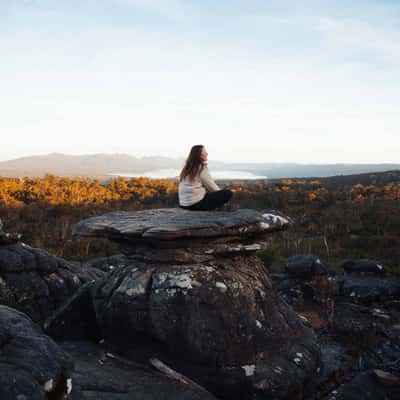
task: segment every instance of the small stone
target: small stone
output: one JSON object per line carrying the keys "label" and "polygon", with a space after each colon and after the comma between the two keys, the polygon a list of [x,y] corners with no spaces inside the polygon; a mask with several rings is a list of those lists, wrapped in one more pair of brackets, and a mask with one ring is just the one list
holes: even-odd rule
{"label": "small stone", "polygon": [[246,377],[247,376],[251,376],[254,375],[255,369],[255,365],[253,364],[251,365],[243,365],[242,368],[245,372]]}
{"label": "small stone", "polygon": [[227,289],[227,285],[226,287],[225,283],[217,281],[215,285],[216,285],[216,287],[220,289],[222,293],[225,293]]}
{"label": "small stone", "polygon": [[54,383],[53,379],[51,379],[46,382],[45,381],[44,388],[45,392],[49,392],[53,390],[54,388]]}

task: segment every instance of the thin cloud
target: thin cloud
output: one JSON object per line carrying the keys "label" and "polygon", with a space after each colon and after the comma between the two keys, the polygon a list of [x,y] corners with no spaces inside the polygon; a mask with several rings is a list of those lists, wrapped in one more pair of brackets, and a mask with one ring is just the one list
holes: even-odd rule
{"label": "thin cloud", "polygon": [[142,10],[162,16],[175,19],[181,19],[187,17],[189,13],[191,13],[192,9],[190,6],[188,1],[178,0],[114,0],[110,3],[112,3],[116,6],[134,8]]}
{"label": "thin cloud", "polygon": [[345,46],[356,51],[362,50],[371,52],[376,56],[380,56],[385,57],[386,61],[396,63],[400,63],[400,32],[392,29],[375,24],[345,19],[341,19],[325,16],[319,16],[306,18],[307,21],[331,44],[335,43],[341,46]]}

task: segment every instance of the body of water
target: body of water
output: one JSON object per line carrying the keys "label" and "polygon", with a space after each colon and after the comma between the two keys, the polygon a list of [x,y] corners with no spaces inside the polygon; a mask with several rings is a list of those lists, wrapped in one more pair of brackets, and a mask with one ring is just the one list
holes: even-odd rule
{"label": "body of water", "polygon": [[[161,170],[156,170],[139,173],[117,172],[109,173],[108,176],[118,176],[130,178],[133,177],[145,177],[155,179],[178,178],[181,170],[175,169],[159,169]],[[244,171],[238,171],[217,170],[213,171],[210,171],[211,175],[214,180],[231,179],[256,180],[254,179],[267,179],[267,177],[260,175],[256,175],[250,172]]]}

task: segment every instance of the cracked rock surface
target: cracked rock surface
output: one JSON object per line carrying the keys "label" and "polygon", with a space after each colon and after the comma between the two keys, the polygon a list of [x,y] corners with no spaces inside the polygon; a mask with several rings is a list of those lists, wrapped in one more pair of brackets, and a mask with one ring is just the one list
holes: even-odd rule
{"label": "cracked rock surface", "polygon": [[89,281],[103,276],[104,272],[95,268],[81,268],[80,266],[53,255],[41,249],[30,247],[22,242],[6,245],[0,245],[0,303],[17,309],[27,314],[36,322],[42,323],[48,317],[83,284]]}

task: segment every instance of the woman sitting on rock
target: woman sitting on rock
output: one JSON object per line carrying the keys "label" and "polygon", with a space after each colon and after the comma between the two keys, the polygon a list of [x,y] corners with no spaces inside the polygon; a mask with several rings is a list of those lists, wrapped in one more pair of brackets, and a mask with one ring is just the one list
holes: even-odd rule
{"label": "woman sitting on rock", "polygon": [[178,194],[179,200],[179,207],[189,210],[213,210],[222,206],[230,200],[233,194],[231,190],[227,189],[220,189],[211,177],[208,170],[207,161],[208,153],[203,145],[196,145],[191,148],[190,153],[182,170],[179,179],[179,190]]}

